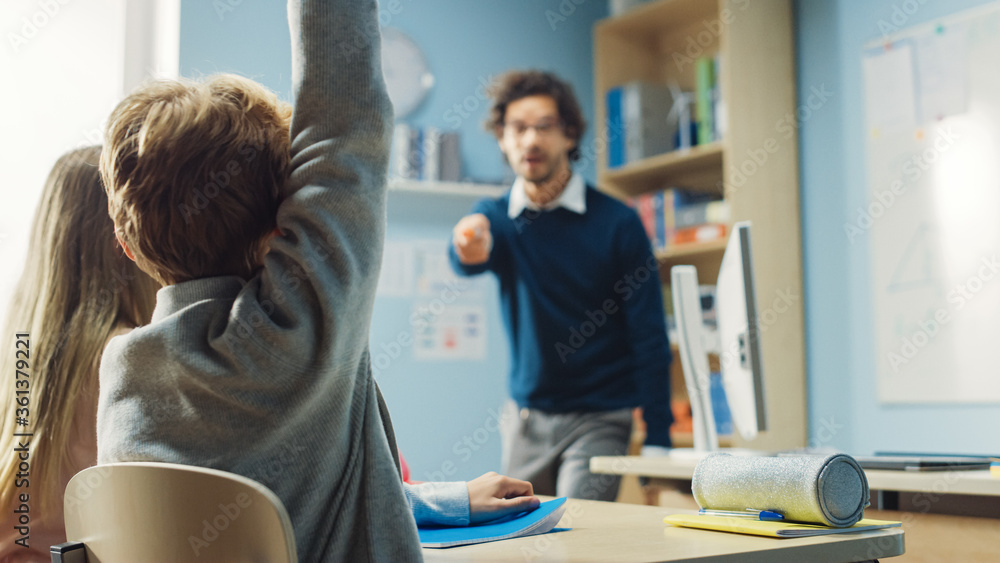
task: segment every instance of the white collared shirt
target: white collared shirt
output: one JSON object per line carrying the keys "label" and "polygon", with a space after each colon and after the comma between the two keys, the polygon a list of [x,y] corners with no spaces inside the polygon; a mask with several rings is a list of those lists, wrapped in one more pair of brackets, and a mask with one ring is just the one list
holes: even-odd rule
{"label": "white collared shirt", "polygon": [[573,172],[560,196],[544,206],[539,206],[530,200],[525,191],[524,181],[523,177],[518,176],[511,189],[508,210],[508,215],[511,219],[515,219],[526,209],[534,211],[551,210],[561,206],[569,210],[582,215],[586,212],[586,188],[582,177]]}

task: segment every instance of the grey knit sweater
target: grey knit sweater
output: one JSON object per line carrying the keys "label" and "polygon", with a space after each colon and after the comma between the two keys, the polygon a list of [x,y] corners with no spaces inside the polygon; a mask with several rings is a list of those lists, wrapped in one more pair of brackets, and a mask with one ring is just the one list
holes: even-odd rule
{"label": "grey knit sweater", "polygon": [[264,483],[280,497],[291,517],[301,561],[412,561],[421,559],[416,527],[396,468],[392,428],[371,372],[368,351],[369,329],[385,230],[385,175],[393,115],[381,74],[376,1],[372,0],[293,0],[289,3],[295,108],[291,129],[292,170],[276,220],[283,235],[274,239],[261,271],[248,281],[235,277],[204,278],[161,288],[151,324],[112,340],[101,361],[98,430],[98,462],[153,460],[205,466],[241,474]]}

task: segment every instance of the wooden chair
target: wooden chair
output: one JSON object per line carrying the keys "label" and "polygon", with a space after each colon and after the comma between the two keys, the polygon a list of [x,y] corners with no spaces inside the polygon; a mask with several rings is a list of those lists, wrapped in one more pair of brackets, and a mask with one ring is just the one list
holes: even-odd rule
{"label": "wooden chair", "polygon": [[211,561],[216,562],[264,562],[293,563],[297,561],[295,542],[289,517],[279,498],[270,490],[256,481],[223,471],[168,463],[136,462],[99,465],[80,472],[69,481],[64,498],[65,522],[68,542],[52,547],[52,562],[122,563]]}

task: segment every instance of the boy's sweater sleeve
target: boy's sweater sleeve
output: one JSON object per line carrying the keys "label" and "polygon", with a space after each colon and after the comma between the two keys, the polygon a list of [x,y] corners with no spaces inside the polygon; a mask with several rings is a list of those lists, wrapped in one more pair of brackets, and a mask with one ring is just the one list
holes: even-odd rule
{"label": "boy's sweater sleeve", "polygon": [[470,524],[470,508],[467,483],[463,482],[429,482],[418,484],[403,484],[406,497],[418,526],[429,525],[464,526]]}
{"label": "boy's sweater sleeve", "polygon": [[259,299],[263,314],[270,320],[248,328],[260,342],[292,363],[316,361],[319,357],[361,360],[357,355],[367,349],[368,331],[382,253],[385,230],[386,173],[393,112],[382,77],[376,1],[358,0],[350,3],[289,0],[289,15],[292,43],[292,73],[294,108],[291,126],[291,169],[276,220],[282,236],[273,238],[260,277]]}

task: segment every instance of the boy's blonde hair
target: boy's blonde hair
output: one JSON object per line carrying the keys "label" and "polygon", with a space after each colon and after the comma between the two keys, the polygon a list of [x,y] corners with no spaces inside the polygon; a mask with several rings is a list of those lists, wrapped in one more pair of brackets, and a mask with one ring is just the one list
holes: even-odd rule
{"label": "boy's blonde hair", "polygon": [[132,93],[119,104],[109,118],[100,168],[109,201],[109,209],[117,234],[134,254],[138,266],[165,285],[211,276],[234,275],[249,278],[258,266],[266,236],[275,229],[279,194],[289,172],[291,104],[280,102],[274,93],[252,80],[222,73],[199,83],[189,80],[153,82]]}

